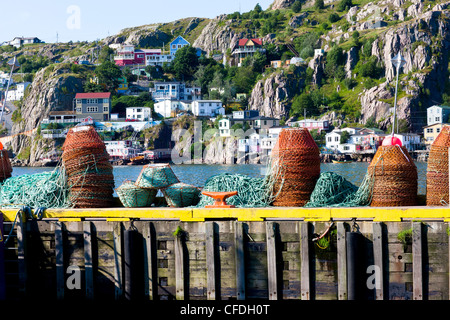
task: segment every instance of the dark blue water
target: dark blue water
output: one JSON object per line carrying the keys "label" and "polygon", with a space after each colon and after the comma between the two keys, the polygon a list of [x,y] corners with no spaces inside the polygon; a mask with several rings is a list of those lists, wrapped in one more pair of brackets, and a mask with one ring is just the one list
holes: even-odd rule
{"label": "dark blue water", "polygon": [[[182,182],[200,187],[204,186],[207,179],[212,176],[223,173],[238,174],[243,174],[252,177],[263,177],[265,167],[261,165],[243,164],[237,165],[173,165],[172,168],[178,179]],[[321,172],[329,171],[334,172],[342,176],[354,184],[359,186],[366,174],[369,163],[357,162],[352,163],[339,164],[329,163],[321,163]],[[115,187],[119,187],[125,180],[136,180],[142,170],[142,166],[118,166],[114,167]],[[426,194],[426,173],[427,163],[423,162],[416,162],[418,173],[418,194]],[[13,176],[25,174],[31,174],[54,170],[54,168],[44,167],[13,167]]]}

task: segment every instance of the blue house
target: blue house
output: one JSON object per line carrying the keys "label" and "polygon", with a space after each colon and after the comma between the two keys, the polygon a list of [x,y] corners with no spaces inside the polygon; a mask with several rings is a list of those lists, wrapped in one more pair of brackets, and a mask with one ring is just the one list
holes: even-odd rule
{"label": "blue house", "polygon": [[173,57],[179,48],[180,50],[182,47],[190,45],[190,43],[181,36],[178,36],[177,38],[170,43],[170,53]]}

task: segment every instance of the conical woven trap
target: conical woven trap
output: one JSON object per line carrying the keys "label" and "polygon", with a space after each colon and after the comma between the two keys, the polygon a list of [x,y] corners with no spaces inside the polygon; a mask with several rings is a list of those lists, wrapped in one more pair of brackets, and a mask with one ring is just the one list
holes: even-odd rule
{"label": "conical woven trap", "polygon": [[272,165],[271,172],[277,175],[274,187],[274,191],[277,195],[273,203],[274,206],[303,206],[308,201],[318,179],[320,175],[320,151],[308,130],[303,128],[291,128],[289,129],[283,129],[280,133],[279,137],[271,155],[271,161]]}
{"label": "conical woven trap", "polygon": [[448,205],[449,201],[449,170],[448,156],[450,144],[450,126],[443,126],[439,134],[431,146],[430,149],[427,166],[427,173],[426,202],[428,206]]}
{"label": "conical woven trap", "polygon": [[375,207],[410,206],[417,205],[418,178],[416,165],[405,147],[401,147],[397,145],[392,145],[388,146],[380,146],[375,155],[368,168],[368,174],[373,178],[373,189],[371,206]]}

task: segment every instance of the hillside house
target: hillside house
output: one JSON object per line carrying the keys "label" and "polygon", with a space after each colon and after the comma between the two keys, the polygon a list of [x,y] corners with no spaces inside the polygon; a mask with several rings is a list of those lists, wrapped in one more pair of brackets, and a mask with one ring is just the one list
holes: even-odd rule
{"label": "hillside house", "polygon": [[8,41],[3,44],[6,45],[11,45],[17,48],[27,44],[44,43],[43,41],[36,37],[16,37],[12,40]]}
{"label": "hillside house", "polygon": [[83,118],[90,117],[94,120],[99,121],[110,121],[111,99],[111,92],[103,92],[101,93],[77,93],[73,101],[75,114],[76,114],[77,118]]}
{"label": "hillside house", "polygon": [[179,113],[191,111],[191,102],[189,101],[184,101],[172,99],[167,99],[158,102],[154,104],[154,109],[155,113],[165,118],[175,117]]}
{"label": "hillside house", "polygon": [[194,116],[201,116],[214,117],[218,115],[225,115],[225,109],[222,104],[223,103],[219,100],[196,100],[191,103],[191,110]]}
{"label": "hillside house", "polygon": [[257,52],[260,52],[265,53],[266,50],[263,47],[263,43],[261,38],[251,38],[253,39],[243,38],[245,39],[240,39],[236,47],[232,51],[232,55],[235,59],[237,61],[237,65],[240,66],[245,58],[252,56]]}
{"label": "hillside house", "polygon": [[301,120],[289,123],[289,126],[294,127],[305,128],[309,130],[309,131],[313,130],[317,130],[319,134],[322,130],[328,131],[330,127],[329,122],[328,120],[321,120],[307,119],[303,119],[305,120]]}
{"label": "hillside house", "polygon": [[423,132],[424,142],[427,147],[430,147],[431,145],[439,134],[444,126],[449,125],[450,125],[449,123],[434,123],[436,124],[429,125],[424,127]]}
{"label": "hillside house", "polygon": [[161,56],[161,49],[135,49],[134,45],[120,45],[116,50],[116,54],[114,57],[115,64],[118,66],[139,65],[146,65],[147,60],[151,57],[157,56]]}
{"label": "hillside house", "polygon": [[149,90],[153,100],[156,102],[158,102],[169,99],[184,101],[193,101],[201,99],[201,87],[192,86],[192,87],[183,82],[155,82],[154,87]]}
{"label": "hillside house", "polygon": [[152,121],[152,111],[150,107],[129,107],[127,108],[126,109],[126,120],[145,121]]}
{"label": "hillside house", "polygon": [[450,106],[440,105],[442,106],[435,105],[434,106],[427,108],[427,126],[430,126],[437,123],[446,123],[450,122],[449,120],[450,112]]}

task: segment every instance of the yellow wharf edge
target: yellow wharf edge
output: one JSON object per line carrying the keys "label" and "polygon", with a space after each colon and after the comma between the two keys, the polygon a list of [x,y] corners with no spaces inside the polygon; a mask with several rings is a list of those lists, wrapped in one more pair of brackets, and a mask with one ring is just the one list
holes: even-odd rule
{"label": "yellow wharf edge", "polygon": [[[335,207],[319,208],[285,207],[247,208],[170,208],[166,207],[136,208],[101,208],[79,209],[45,209],[42,218],[58,219],[62,221],[80,221],[87,218],[94,219],[105,219],[109,221],[128,221],[132,219],[176,219],[182,221],[205,221],[205,219],[236,219],[240,221],[263,221],[267,219],[301,219],[307,221],[325,221],[347,219],[366,219],[377,221],[425,220],[439,220],[450,221],[450,207],[419,207],[358,207],[344,208]],[[19,208],[0,208],[5,221],[14,221]]]}

